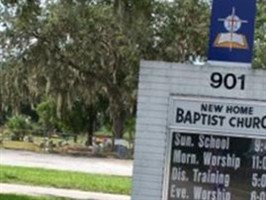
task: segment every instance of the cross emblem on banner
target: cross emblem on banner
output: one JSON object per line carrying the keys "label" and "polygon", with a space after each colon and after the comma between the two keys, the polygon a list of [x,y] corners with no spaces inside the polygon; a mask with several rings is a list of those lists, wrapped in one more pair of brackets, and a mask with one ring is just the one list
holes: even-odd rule
{"label": "cross emblem on banner", "polygon": [[225,29],[229,32],[227,33],[220,33],[216,38],[214,46],[216,47],[225,48],[229,48],[231,52],[232,50],[232,49],[236,48],[241,49],[248,49],[248,45],[247,40],[245,35],[240,34],[236,33],[236,32],[240,30],[243,23],[249,23],[247,22],[249,21],[240,19],[236,14],[235,7],[234,8],[233,6],[231,15],[225,18],[220,18],[217,20],[224,23],[224,25]]}

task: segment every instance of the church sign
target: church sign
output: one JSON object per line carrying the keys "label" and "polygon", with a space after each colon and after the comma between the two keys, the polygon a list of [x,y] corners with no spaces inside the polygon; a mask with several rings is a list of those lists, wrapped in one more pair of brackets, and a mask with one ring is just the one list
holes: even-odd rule
{"label": "church sign", "polygon": [[212,13],[210,32],[209,45],[209,55],[208,59],[211,64],[216,64],[222,62],[224,66],[225,63],[234,64],[234,65],[251,66],[254,38],[255,23],[256,9],[256,0],[213,0]]}
{"label": "church sign", "polygon": [[165,196],[165,200],[179,200],[183,199],[196,200],[232,200],[236,199],[243,200],[266,200],[266,106],[265,102],[253,102],[229,99],[222,99],[201,98],[178,96],[171,97],[170,112],[170,133],[169,156],[167,160],[167,178]]}
{"label": "church sign", "polygon": [[254,70],[247,66],[251,66],[254,35],[254,25],[256,10],[256,0],[214,0],[213,5],[208,59],[210,64],[199,66],[184,64],[150,61],[142,61],[140,67],[134,161],[132,200],[266,200],[266,70]]}
{"label": "church sign", "polygon": [[149,61],[142,61],[139,78],[138,105],[134,160],[133,185],[132,200],[266,200],[266,78],[266,71],[247,68],[237,66],[232,68],[206,65],[198,66],[183,64]]}

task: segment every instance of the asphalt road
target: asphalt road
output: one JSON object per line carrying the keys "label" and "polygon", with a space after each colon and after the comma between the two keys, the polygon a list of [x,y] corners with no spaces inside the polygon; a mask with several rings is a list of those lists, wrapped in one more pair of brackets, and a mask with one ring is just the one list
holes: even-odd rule
{"label": "asphalt road", "polygon": [[42,154],[24,151],[20,151],[0,149],[0,164],[5,165],[19,166],[32,167],[37,167],[51,169],[64,170],[84,172],[93,173],[113,175],[128,176],[132,176],[133,161],[129,160],[122,160],[106,158],[86,158],[82,157],[66,156],[51,154]]}

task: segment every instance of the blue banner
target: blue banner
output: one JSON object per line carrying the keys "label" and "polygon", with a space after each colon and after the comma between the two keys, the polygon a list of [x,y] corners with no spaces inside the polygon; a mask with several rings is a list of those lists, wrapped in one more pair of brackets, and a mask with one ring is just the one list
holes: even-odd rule
{"label": "blue banner", "polygon": [[256,14],[256,0],[213,0],[212,13],[210,32],[209,39],[209,47],[208,60],[211,61],[226,62],[241,63],[250,64],[252,61],[252,56],[254,41],[255,20]]}

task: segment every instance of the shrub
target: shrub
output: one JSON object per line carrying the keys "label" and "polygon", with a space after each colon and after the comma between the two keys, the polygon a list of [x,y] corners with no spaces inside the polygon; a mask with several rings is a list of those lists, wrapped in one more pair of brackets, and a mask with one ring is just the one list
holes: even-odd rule
{"label": "shrub", "polygon": [[7,125],[8,129],[12,132],[12,136],[11,139],[14,140],[23,140],[24,137],[28,131],[32,129],[32,126],[30,118],[26,116],[22,115],[16,115],[8,119]]}

